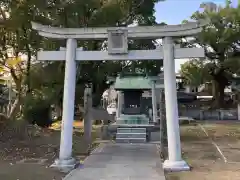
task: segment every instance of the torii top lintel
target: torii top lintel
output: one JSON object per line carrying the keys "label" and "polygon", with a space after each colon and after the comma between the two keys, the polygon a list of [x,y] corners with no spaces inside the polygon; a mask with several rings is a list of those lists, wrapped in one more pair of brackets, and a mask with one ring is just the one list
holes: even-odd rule
{"label": "torii top lintel", "polygon": [[125,27],[117,27],[95,28],[64,28],[52,27],[32,22],[32,27],[35,31],[36,29],[40,35],[46,37],[50,38],[63,39],[70,39],[72,38],[77,39],[81,39],[85,40],[90,39],[107,39],[108,37],[108,30],[112,30],[123,29],[127,30],[128,34],[127,37],[131,39],[150,39],[166,37],[183,37],[190,36],[198,34],[202,30],[203,26],[207,25],[207,21],[200,21],[195,23],[193,22],[177,25],[154,26],[147,26]]}

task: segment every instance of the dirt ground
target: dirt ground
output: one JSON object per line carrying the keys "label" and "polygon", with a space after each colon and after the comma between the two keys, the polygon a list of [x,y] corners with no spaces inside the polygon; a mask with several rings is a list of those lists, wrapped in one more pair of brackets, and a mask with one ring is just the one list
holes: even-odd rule
{"label": "dirt ground", "polygon": [[[60,172],[49,167],[58,156],[59,151],[60,135],[60,127],[59,122],[53,125],[52,129],[43,130],[34,126],[30,126],[27,131],[28,131],[29,136],[17,137],[9,137],[8,141],[0,139],[0,179],[3,180],[61,180],[66,174]],[[82,124],[77,121],[74,125],[73,145],[73,149],[74,157],[77,157],[78,161],[84,159],[88,154],[90,150],[84,142],[83,137],[83,133]],[[97,129],[93,129],[93,141],[97,136]],[[94,143],[92,148],[98,144]]]}
{"label": "dirt ground", "polygon": [[[240,179],[240,158],[239,154],[240,150],[240,124],[232,122],[220,123],[215,123],[207,122],[205,123],[199,123],[205,130],[208,135],[208,137],[204,132],[198,124],[187,125],[181,126],[181,140],[182,144],[183,157],[188,163],[192,168],[190,172],[167,172],[166,174],[167,180],[216,180],[235,180]],[[217,150],[216,146],[220,149],[220,152]]]}
{"label": "dirt ground", "polygon": [[[201,124],[208,134],[208,137],[204,132],[197,124],[185,125],[181,125],[181,136],[183,156],[186,161],[188,162],[192,169],[190,172],[166,173],[167,180],[221,180],[235,180],[240,179],[240,158],[239,154],[240,148],[240,123],[229,122],[227,123],[215,123],[207,122]],[[49,167],[58,156],[60,139],[60,124],[57,123],[52,126],[52,129],[43,130],[33,126],[30,126],[27,133],[29,136],[26,138],[20,137],[9,137],[7,141],[0,138],[0,180],[60,180],[66,175]],[[78,122],[74,123],[73,148],[74,156],[80,160],[85,158],[89,152],[89,148],[83,143],[83,134],[82,123]],[[93,127],[93,140],[99,136],[98,127]],[[220,149],[227,161],[228,162],[224,162],[224,159],[213,144],[213,141]],[[96,142],[93,146],[97,146]]]}

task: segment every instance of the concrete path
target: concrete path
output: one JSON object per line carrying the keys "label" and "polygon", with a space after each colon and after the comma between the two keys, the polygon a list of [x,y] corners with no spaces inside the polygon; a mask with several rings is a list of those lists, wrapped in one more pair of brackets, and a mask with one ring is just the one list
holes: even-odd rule
{"label": "concrete path", "polygon": [[156,144],[121,144],[107,143],[101,145],[86,159],[82,168],[76,169],[64,178],[64,180],[165,180],[164,173],[162,167],[160,158]]}

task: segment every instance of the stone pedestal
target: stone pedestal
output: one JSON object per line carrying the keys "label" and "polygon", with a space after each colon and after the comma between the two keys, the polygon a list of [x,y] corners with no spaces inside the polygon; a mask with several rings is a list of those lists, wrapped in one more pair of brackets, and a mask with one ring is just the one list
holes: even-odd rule
{"label": "stone pedestal", "polygon": [[178,171],[189,171],[190,169],[190,168],[187,163],[183,160],[179,161],[175,161],[165,160],[163,166],[164,170],[169,171],[177,172]]}
{"label": "stone pedestal", "polygon": [[71,159],[56,159],[55,161],[50,167],[58,170],[62,172],[67,173],[74,169],[75,169],[78,164],[76,160],[73,158],[69,158]]}

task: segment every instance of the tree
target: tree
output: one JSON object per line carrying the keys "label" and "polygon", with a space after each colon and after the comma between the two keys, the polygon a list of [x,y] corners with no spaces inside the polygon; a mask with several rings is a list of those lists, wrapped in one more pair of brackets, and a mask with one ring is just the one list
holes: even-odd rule
{"label": "tree", "polygon": [[[42,22],[44,22],[43,20],[48,18],[44,18],[39,10],[35,0],[27,1],[16,1],[18,0],[7,1],[4,0],[0,2],[0,18],[1,22],[0,27],[0,66],[4,66],[0,69],[8,70],[7,71],[12,78],[17,91],[17,95],[13,106],[7,116],[9,118],[13,118],[18,110],[21,103],[22,98],[26,92],[30,92],[30,85],[28,82],[26,87],[24,84],[27,76],[29,76],[31,62],[34,57],[36,50],[39,46],[41,38],[31,28],[30,22],[35,18]],[[26,56],[26,60],[16,63],[12,66],[9,66],[8,61],[17,62],[22,56]]]}
{"label": "tree", "polygon": [[[49,12],[51,19],[55,19],[50,24],[50,25],[66,27],[83,27],[126,26],[134,22],[140,25],[151,25],[156,24],[154,14],[154,4],[159,1],[155,0],[149,1],[117,1],[113,0],[107,1],[103,1],[87,0],[83,1],[77,0],[79,1],[73,1],[66,3],[62,3],[62,1],[58,1],[53,4],[46,6],[51,7]],[[93,88],[93,92],[98,98],[95,99],[100,99],[102,92],[106,89],[106,85],[104,82],[107,76],[115,76],[123,69],[131,69],[134,63],[122,62],[107,62],[100,61],[96,62],[82,62],[79,65],[79,69],[80,71],[77,80],[82,85],[87,82],[91,82],[94,84]],[[79,42],[79,46],[81,46],[87,50],[99,50],[103,48],[104,41],[83,41]],[[138,47],[147,49],[151,49],[155,47],[152,40],[145,40],[141,42],[137,41],[131,42],[131,49]],[[55,49],[65,45],[65,42],[61,42],[51,41]],[[48,41],[44,46],[49,46]],[[149,60],[148,64],[153,64]],[[136,61],[138,65],[141,62]],[[62,62],[58,64],[61,66]],[[145,66],[147,66],[145,62]]]}
{"label": "tree", "polygon": [[[64,62],[47,63],[49,62],[39,63],[35,63],[35,56],[38,49],[56,50],[65,45],[65,40],[54,40],[41,37],[31,28],[31,21],[53,26],[78,28],[81,27],[126,26],[133,23],[141,25],[152,25],[156,24],[154,14],[154,4],[160,0],[155,0],[147,1],[143,0],[139,1],[132,0],[128,1],[114,0],[103,1],[89,0],[63,1],[59,0],[53,1],[24,0],[20,1],[16,0],[3,0],[0,4],[0,60],[1,66],[6,66],[6,61],[10,58],[17,58],[23,55],[27,58],[21,67],[21,74],[17,69],[19,66],[10,67],[10,72],[16,85],[18,104],[19,106],[26,95],[32,96],[32,94],[42,94],[49,99],[50,103],[56,103],[60,108],[63,91]],[[123,69],[132,70],[134,63],[122,62],[103,62],[82,62],[78,64],[77,87],[76,99],[81,102],[85,82],[90,82],[94,83],[94,92],[98,100],[106,86],[105,81],[107,76],[115,76]],[[79,42],[78,46],[82,46],[85,50],[98,50],[102,49],[105,42],[96,40],[97,41],[85,41]],[[145,40],[137,41],[130,42],[131,48],[150,49],[155,48],[153,40]],[[137,67],[144,69],[154,69],[154,72],[159,70],[162,64],[158,62],[148,61],[144,62],[136,61]],[[12,51],[11,57],[7,52]],[[56,72],[56,77],[51,73]]]}
{"label": "tree", "polygon": [[190,60],[181,65],[180,74],[183,79],[184,84],[193,86],[197,86],[196,87],[202,84],[206,80],[207,80],[206,74],[206,70],[202,61],[197,59],[194,59]]}
{"label": "tree", "polygon": [[198,46],[204,47],[207,59],[207,63],[204,65],[208,72],[210,76],[213,83],[214,89],[214,95],[215,102],[213,106],[218,107],[224,106],[224,88],[229,85],[233,73],[239,72],[239,61],[238,63],[240,48],[239,50],[240,30],[240,25],[239,27],[240,19],[240,7],[235,8],[230,6],[229,0],[225,7],[217,7],[213,9],[214,11],[211,11],[212,9],[205,6],[203,12],[198,11],[194,13],[191,17],[192,20],[208,20],[209,23],[198,36],[194,39],[188,39],[185,44],[187,47]]}
{"label": "tree", "polygon": [[[46,4],[42,3],[37,6],[41,14],[47,13],[44,24],[61,27],[87,27],[122,26],[126,26],[134,22],[140,25],[151,25],[156,24],[154,14],[154,4],[159,1],[155,0],[149,1],[117,1],[113,0],[107,1],[87,0],[83,1],[81,0],[65,2],[58,0],[54,2],[49,2]],[[107,62],[101,61],[95,62],[85,61],[78,64],[77,89],[76,98],[78,102],[82,100],[84,85],[89,82],[93,82],[93,90],[94,96],[97,102],[92,104],[99,104],[102,92],[107,88],[106,79],[109,76],[115,76],[124,69],[127,70],[131,70],[135,62],[131,63],[118,61],[118,62],[109,61]],[[33,65],[29,82],[30,82],[32,91],[47,89],[54,89],[54,91],[43,91],[45,92],[55,95],[56,101],[59,101],[59,105],[61,108],[61,103],[63,88],[64,62],[58,62],[54,63],[42,63],[37,65]],[[50,49],[57,49],[62,46],[65,46],[65,41],[58,41],[50,39],[42,39],[39,48]],[[93,41],[87,41],[77,42],[86,50],[101,50],[105,42],[97,40]],[[136,41],[138,40],[130,42],[132,49],[136,48],[145,49],[151,49],[155,48],[153,40]],[[152,61],[141,63],[143,62],[136,61],[137,67],[151,69],[153,66],[160,70],[161,63],[157,66]],[[57,72],[58,75],[55,76],[50,73]],[[39,17],[35,14],[35,21]],[[36,69],[35,66],[39,66]]]}

